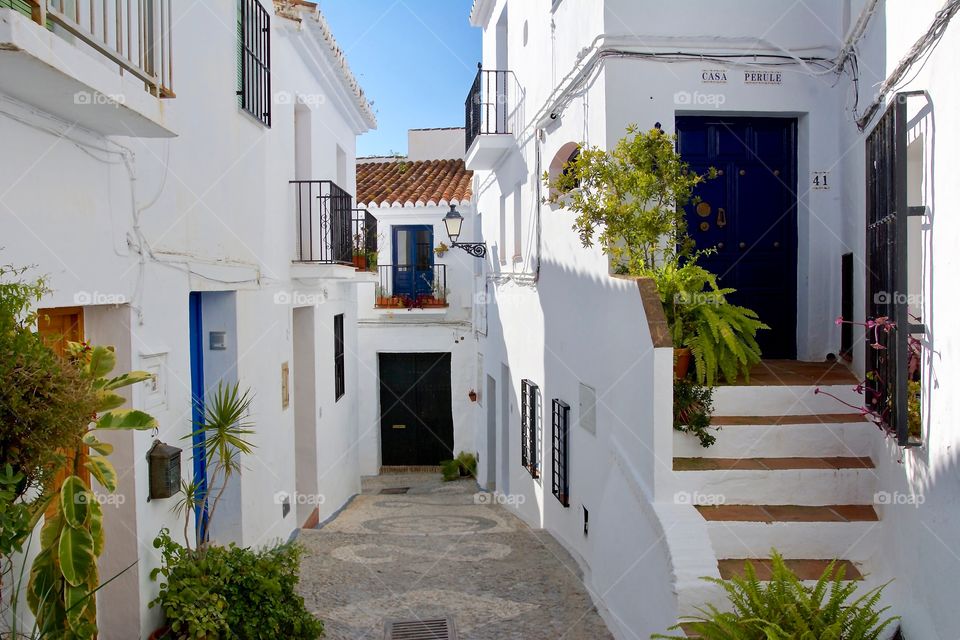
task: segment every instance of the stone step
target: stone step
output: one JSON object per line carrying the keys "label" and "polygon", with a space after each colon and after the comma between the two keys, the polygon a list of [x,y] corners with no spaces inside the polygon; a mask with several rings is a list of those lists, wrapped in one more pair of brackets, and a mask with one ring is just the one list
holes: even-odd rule
{"label": "stone step", "polygon": [[711,432],[717,441],[707,449],[701,446],[697,437],[692,434],[674,431],[674,455],[680,457],[767,457],[790,456],[816,457],[833,456],[866,456],[872,451],[877,432],[876,428],[859,414],[853,413],[764,416],[717,416],[713,418]]}
{"label": "stone step", "polygon": [[[814,385],[762,386],[720,386],[715,389],[713,399],[715,416],[774,416],[797,415],[818,415],[850,412],[854,410],[842,403],[838,399],[857,407],[863,403],[864,397],[855,391],[856,382],[851,384],[822,386]],[[818,389],[827,393],[817,393]]]}
{"label": "stone step", "polygon": [[675,458],[672,491],[675,501],[690,504],[798,505],[813,506],[833,503],[842,504],[873,504],[876,479],[872,461],[869,457],[846,456],[840,457],[724,458]]}
{"label": "stone step", "polygon": [[[744,576],[745,562],[750,562],[754,569],[759,580],[768,582],[772,575],[772,561],[768,558],[751,558],[727,558],[718,560],[718,566],[721,578],[726,580],[736,576]],[[785,565],[803,581],[817,581],[832,560],[824,559],[784,559]],[[836,560],[836,566],[844,568],[844,579],[849,580],[862,580],[863,576],[855,564],[847,559]]]}
{"label": "stone step", "polygon": [[738,458],[703,457],[675,457],[673,461],[673,471],[747,470],[768,471],[815,469],[833,470],[844,469],[865,469],[874,467],[872,459],[868,456],[835,456],[833,457],[766,457]]}
{"label": "stone step", "polygon": [[866,562],[876,552],[879,519],[873,505],[836,505],[814,506],[790,505],[720,505],[716,506],[697,506],[698,510],[707,522],[708,533],[715,554],[719,557],[763,557],[774,547],[786,558],[815,558],[826,559],[842,557],[859,562]]}

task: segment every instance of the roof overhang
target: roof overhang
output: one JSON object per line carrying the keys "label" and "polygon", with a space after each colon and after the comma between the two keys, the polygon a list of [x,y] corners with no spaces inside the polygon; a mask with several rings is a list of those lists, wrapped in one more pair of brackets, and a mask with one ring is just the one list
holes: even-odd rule
{"label": "roof overhang", "polygon": [[475,27],[485,28],[492,14],[497,0],[474,0],[469,17],[470,24]]}

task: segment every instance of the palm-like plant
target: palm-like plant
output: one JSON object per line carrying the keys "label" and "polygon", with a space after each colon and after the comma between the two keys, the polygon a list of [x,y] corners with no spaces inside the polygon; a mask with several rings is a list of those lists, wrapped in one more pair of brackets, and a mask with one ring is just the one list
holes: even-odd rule
{"label": "palm-like plant", "polygon": [[[878,608],[884,585],[874,588],[851,600],[858,588],[855,582],[844,582],[845,567],[830,563],[814,586],[807,586],[788,568],[779,554],[772,552],[772,576],[769,582],[761,582],[749,561],[745,566],[745,575],[727,581],[710,578],[704,578],[723,587],[733,611],[721,611],[712,604],[700,609],[700,615],[687,617],[681,622],[691,633],[706,640],[877,640],[886,628],[900,618],[896,617],[881,618],[890,607]],[[686,635],[670,636],[655,634],[651,638],[686,640]],[[679,623],[670,630],[681,630]]]}
{"label": "palm-like plant", "polygon": [[[185,532],[188,525],[190,512],[195,509],[206,516],[197,522],[197,548],[209,543],[209,523],[213,518],[231,478],[241,472],[241,454],[251,454],[254,446],[248,439],[253,433],[253,423],[247,419],[253,396],[249,388],[241,392],[239,383],[224,385],[221,381],[216,391],[206,404],[202,421],[196,422],[194,432],[184,437],[202,441],[202,453],[207,468],[210,472],[204,485],[193,483],[184,486],[185,498],[174,508],[185,515]],[[216,493],[211,496],[211,486],[217,486]]]}

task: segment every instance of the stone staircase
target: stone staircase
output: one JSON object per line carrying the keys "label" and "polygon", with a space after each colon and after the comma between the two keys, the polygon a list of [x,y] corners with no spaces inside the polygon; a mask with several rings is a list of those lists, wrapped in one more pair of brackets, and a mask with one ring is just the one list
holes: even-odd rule
{"label": "stone staircase", "polygon": [[[874,426],[833,399],[813,392],[817,386],[857,405],[860,399],[851,389],[857,382],[841,364],[808,365],[804,363],[782,364],[774,375],[759,376],[750,385],[719,387],[715,393],[715,445],[704,450],[692,435],[674,432],[673,479],[677,490],[689,500],[702,518],[721,579],[742,573],[746,562],[752,563],[760,578],[770,578],[769,553],[775,547],[801,579],[816,580],[830,561],[836,559],[844,565],[847,579],[861,580],[869,571],[869,559],[875,553],[879,519],[874,504],[876,475],[871,450],[880,435]],[[705,596],[721,609],[726,601],[718,587],[686,594],[680,588],[680,616],[694,614]]]}

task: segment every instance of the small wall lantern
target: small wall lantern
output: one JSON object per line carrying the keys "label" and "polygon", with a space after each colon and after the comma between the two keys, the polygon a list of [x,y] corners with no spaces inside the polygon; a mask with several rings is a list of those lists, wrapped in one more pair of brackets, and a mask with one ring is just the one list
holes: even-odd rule
{"label": "small wall lantern", "polygon": [[149,471],[149,499],[162,499],[171,497],[180,491],[181,473],[181,449],[155,440],[147,455]]}
{"label": "small wall lantern", "polygon": [[486,256],[486,245],[483,243],[461,243],[457,241],[460,235],[463,222],[463,217],[456,210],[456,205],[451,205],[450,210],[443,219],[452,247],[459,247],[475,257],[482,258]]}

